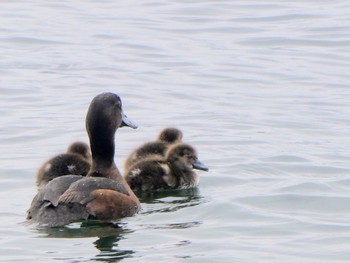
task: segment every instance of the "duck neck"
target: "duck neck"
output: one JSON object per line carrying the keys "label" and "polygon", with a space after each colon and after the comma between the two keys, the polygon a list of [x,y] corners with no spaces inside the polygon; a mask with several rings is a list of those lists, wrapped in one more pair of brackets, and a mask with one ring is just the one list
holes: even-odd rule
{"label": "duck neck", "polygon": [[110,166],[115,162],[113,161],[115,152],[114,137],[110,139],[102,136],[97,139],[90,141],[91,146],[92,158],[93,162],[101,163],[107,165],[105,166]]}
{"label": "duck neck", "polygon": [[[113,179],[117,179],[112,177],[116,177],[121,176],[114,162],[115,145],[114,144],[114,136],[109,136],[106,135],[102,136],[91,136],[90,143],[91,150],[92,156],[92,165],[88,176],[105,177]],[[116,171],[117,169],[118,173],[112,173]]]}

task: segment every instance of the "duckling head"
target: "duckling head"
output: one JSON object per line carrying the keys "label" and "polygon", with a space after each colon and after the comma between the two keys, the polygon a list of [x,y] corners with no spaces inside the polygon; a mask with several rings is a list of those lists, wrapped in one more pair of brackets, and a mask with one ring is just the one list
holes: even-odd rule
{"label": "duckling head", "polygon": [[68,153],[78,154],[79,155],[88,160],[92,159],[91,158],[91,153],[89,145],[83,142],[74,142],[68,147],[67,152]]}
{"label": "duckling head", "polygon": [[167,128],[163,130],[162,130],[158,137],[158,140],[167,143],[178,143],[182,141],[183,135],[182,131],[176,128]]}
{"label": "duckling head", "polygon": [[185,172],[187,171],[191,171],[194,169],[200,170],[207,171],[210,169],[198,159],[198,155],[196,151],[193,147],[188,144],[184,143],[178,143],[180,144],[176,144],[169,148],[167,152],[166,157],[168,163],[170,167],[177,169],[179,169]]}

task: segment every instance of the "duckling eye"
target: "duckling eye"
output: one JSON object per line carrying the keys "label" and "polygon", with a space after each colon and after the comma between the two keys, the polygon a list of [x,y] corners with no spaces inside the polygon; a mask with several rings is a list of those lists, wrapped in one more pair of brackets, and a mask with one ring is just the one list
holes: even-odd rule
{"label": "duckling eye", "polygon": [[195,160],[195,156],[191,155],[187,155],[188,159],[191,159],[189,160],[194,161]]}

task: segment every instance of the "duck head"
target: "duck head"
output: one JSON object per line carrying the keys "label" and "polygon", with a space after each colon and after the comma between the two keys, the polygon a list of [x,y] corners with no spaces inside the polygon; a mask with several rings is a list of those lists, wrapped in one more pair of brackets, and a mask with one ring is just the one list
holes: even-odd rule
{"label": "duck head", "polygon": [[123,113],[121,100],[119,96],[113,93],[102,93],[95,97],[90,104],[86,118],[86,128],[90,141],[90,145],[93,159],[98,158],[111,161],[114,156],[114,139],[116,130],[120,127],[127,126],[135,129],[137,126]]}

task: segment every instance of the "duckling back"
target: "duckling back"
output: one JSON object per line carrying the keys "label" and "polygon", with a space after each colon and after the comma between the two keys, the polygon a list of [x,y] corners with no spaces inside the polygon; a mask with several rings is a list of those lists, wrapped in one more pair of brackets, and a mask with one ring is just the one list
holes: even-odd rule
{"label": "duckling back", "polygon": [[89,147],[87,144],[80,142],[75,142],[69,146],[66,153],[60,154],[52,158],[45,162],[39,170],[37,174],[37,186],[40,188],[47,184],[48,182],[57,177],[65,175],[79,175],[86,176],[90,168],[91,164],[91,155]]}
{"label": "duckling back", "polygon": [[126,181],[130,187],[134,192],[148,192],[152,191],[168,189],[169,185],[164,181],[163,177],[169,174],[169,168],[164,158],[159,156],[154,156],[145,158],[133,164],[129,169],[125,176]]}
{"label": "duckling back", "polygon": [[176,128],[167,128],[162,130],[158,136],[157,140],[153,142],[148,142],[139,147],[132,152],[126,160],[124,166],[125,171],[127,172],[133,164],[143,159],[151,157],[164,157],[167,149],[169,145],[177,143],[182,141],[183,134],[182,131]]}

